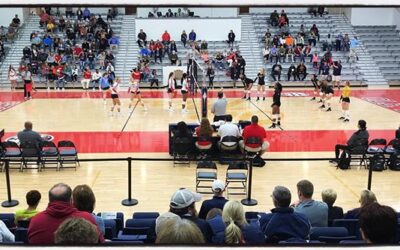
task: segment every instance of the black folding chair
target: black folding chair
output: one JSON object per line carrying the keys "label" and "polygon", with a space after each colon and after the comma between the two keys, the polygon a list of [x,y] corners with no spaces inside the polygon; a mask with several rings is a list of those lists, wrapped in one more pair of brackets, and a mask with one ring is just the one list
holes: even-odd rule
{"label": "black folding chair", "polygon": [[52,168],[54,168],[57,170],[59,170],[59,154],[58,149],[54,142],[50,141],[43,141],[41,149],[41,158],[42,168],[49,168],[48,165],[52,166],[56,166]]}
{"label": "black folding chair", "polygon": [[[215,163],[211,161],[199,161],[197,165],[196,172],[196,192],[201,193],[208,194],[212,194],[212,183],[213,181],[217,179],[217,167]],[[210,185],[200,184],[203,183],[211,183]],[[204,191],[205,188],[208,191]]]}
{"label": "black folding chair", "polygon": [[[41,155],[40,151],[41,151],[40,147],[37,142],[29,141],[21,143],[20,147],[21,149],[22,163],[25,169],[28,169],[28,166],[37,166],[31,168],[38,169],[38,171],[41,171]],[[23,170],[21,167],[21,171]]]}
{"label": "black folding chair", "polygon": [[[20,148],[18,144],[12,141],[6,141],[1,143],[2,148],[3,152],[3,159],[8,160],[10,160],[9,167],[9,169],[18,169],[22,172],[22,165],[23,167],[22,160],[22,153]],[[17,167],[11,167],[13,166],[19,166]]]}
{"label": "black folding chair", "polygon": [[[59,160],[60,168],[58,169],[67,168],[73,168],[76,170],[76,166],[80,166],[78,156],[78,152],[73,142],[68,140],[58,141],[58,144]],[[71,165],[73,166],[68,166]]]}
{"label": "black folding chair", "polygon": [[189,168],[190,166],[190,154],[192,151],[193,145],[193,141],[191,138],[187,137],[177,137],[174,139],[173,146],[173,156],[174,160],[173,163],[174,168],[176,164],[187,164]]}

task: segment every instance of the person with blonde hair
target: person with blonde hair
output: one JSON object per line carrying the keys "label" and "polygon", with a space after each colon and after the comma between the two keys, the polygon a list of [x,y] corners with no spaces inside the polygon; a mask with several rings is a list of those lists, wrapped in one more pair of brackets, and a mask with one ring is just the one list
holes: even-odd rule
{"label": "person with blonde hair", "polygon": [[246,220],[243,205],[238,201],[228,201],[224,206],[222,214],[222,218],[226,226],[224,233],[224,242],[227,244],[260,244],[265,242],[265,238],[258,224],[254,223],[248,224]]}
{"label": "person with blonde hair", "polygon": [[335,190],[329,188],[322,191],[321,195],[322,197],[322,201],[326,203],[328,206],[328,226],[331,226],[333,220],[338,219],[342,219],[343,217],[343,210],[342,208],[337,206],[333,206],[337,198],[337,194]]}
{"label": "person with blonde hair", "polygon": [[195,223],[191,222],[190,220],[184,219],[173,219],[175,220],[170,220],[161,225],[155,243],[158,244],[202,244],[206,243],[202,233]]}
{"label": "person with blonde hair", "polygon": [[370,204],[377,202],[376,196],[375,195],[372,191],[368,190],[362,190],[360,196],[359,203],[360,201],[360,207],[350,210],[344,215],[344,219],[358,219],[360,214],[360,210],[364,207]]}

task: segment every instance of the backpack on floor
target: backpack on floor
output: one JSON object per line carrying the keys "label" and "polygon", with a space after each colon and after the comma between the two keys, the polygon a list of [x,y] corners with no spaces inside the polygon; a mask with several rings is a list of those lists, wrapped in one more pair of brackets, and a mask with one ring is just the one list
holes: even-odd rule
{"label": "backpack on floor", "polygon": [[368,167],[372,168],[373,171],[383,171],[385,168],[385,158],[383,154],[381,153],[375,153],[370,159],[370,166]]}
{"label": "backpack on floor", "polygon": [[339,160],[337,168],[339,168],[343,170],[348,169],[350,168],[351,156],[350,151],[347,150],[343,150],[339,158]]}
{"label": "backpack on floor", "polygon": [[252,166],[255,167],[262,167],[266,165],[265,161],[264,160],[261,156],[257,155],[253,160],[253,162]]}
{"label": "backpack on floor", "polygon": [[388,166],[389,164],[389,169],[396,171],[400,171],[400,153],[396,152],[392,154],[389,159]]}

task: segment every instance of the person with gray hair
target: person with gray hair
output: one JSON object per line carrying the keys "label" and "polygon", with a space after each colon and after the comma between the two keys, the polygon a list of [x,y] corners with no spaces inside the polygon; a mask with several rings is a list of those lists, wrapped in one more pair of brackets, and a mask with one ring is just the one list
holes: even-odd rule
{"label": "person with gray hair", "polygon": [[337,194],[335,190],[328,188],[330,189],[327,189],[323,190],[321,195],[322,197],[322,201],[326,203],[328,206],[328,226],[331,226],[333,220],[338,219],[342,219],[343,217],[343,210],[342,208],[337,206],[333,206],[337,198]]}
{"label": "person with gray hair", "polygon": [[259,220],[261,228],[265,235],[267,243],[276,243],[283,240],[291,239],[304,240],[308,238],[310,231],[311,226],[309,221],[307,217],[303,214],[295,212],[293,208],[289,207],[291,202],[291,193],[289,189],[283,186],[276,186],[273,191],[271,196],[274,204],[275,208],[270,211],[273,213],[269,213],[261,216],[260,220]]}

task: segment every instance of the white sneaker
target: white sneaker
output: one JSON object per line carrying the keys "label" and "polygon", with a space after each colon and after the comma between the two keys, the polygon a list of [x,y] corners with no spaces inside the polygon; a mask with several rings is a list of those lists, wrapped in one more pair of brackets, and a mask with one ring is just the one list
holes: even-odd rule
{"label": "white sneaker", "polygon": [[183,109],[182,108],[181,113],[184,114],[188,113],[188,110],[187,109]]}
{"label": "white sneaker", "polygon": [[94,91],[95,91],[95,88],[91,89]]}
{"label": "white sneaker", "polygon": [[47,87],[47,91],[50,91],[50,89],[51,88]]}
{"label": "white sneaker", "polygon": [[168,110],[169,112],[173,112],[175,110],[171,107],[169,107]]}
{"label": "white sneaker", "polygon": [[62,88],[62,91],[65,91],[65,88]]}

